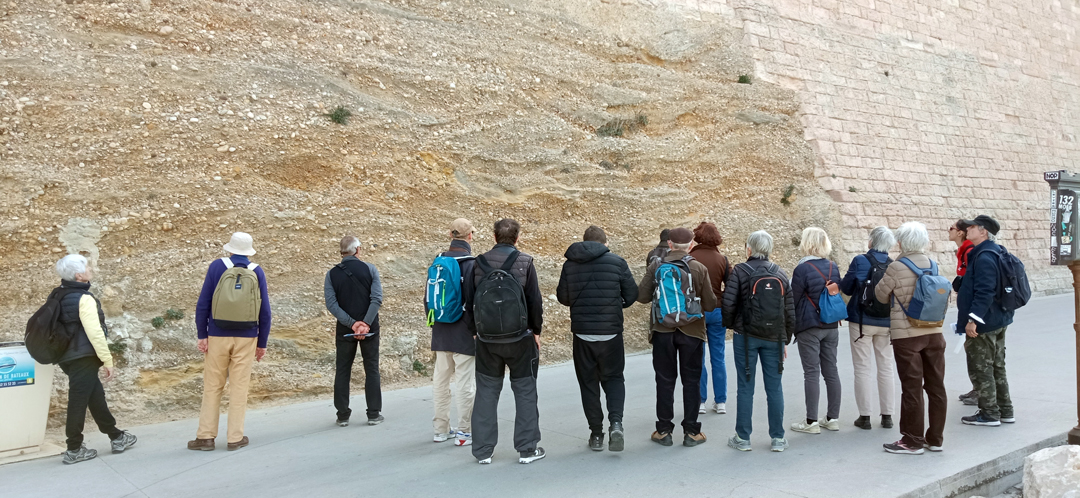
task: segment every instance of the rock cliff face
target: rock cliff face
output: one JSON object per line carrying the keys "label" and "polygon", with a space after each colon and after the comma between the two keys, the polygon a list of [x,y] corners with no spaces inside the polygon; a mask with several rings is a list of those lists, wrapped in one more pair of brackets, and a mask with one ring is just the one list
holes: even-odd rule
{"label": "rock cliff face", "polygon": [[[565,0],[501,1],[134,1],[26,0],[0,4],[0,266],[8,290],[0,296],[0,341],[20,338],[25,320],[58,281],[51,266],[63,253],[86,252],[96,263],[95,288],[107,313],[122,374],[109,388],[109,399],[128,420],[185,416],[197,411],[201,389],[201,356],[194,348],[193,310],[206,268],[233,231],[249,231],[268,276],[274,319],[269,356],[255,368],[252,397],[257,402],[325,395],[331,390],[333,370],[332,320],[323,309],[321,285],[325,270],[337,260],[337,241],[347,232],[363,240],[363,257],[378,265],[384,281],[382,368],[386,385],[423,382],[432,364],[421,306],[423,275],[430,258],[446,244],[449,221],[466,216],[479,228],[474,248],[482,252],[493,245],[489,227],[500,217],[514,217],[524,225],[520,248],[536,256],[543,294],[553,295],[565,249],[592,223],[607,229],[613,250],[628,259],[637,277],[660,228],[714,221],[728,241],[724,250],[737,261],[748,232],[766,228],[776,237],[776,261],[791,268],[800,229],[813,224],[837,233],[841,214],[813,177],[814,156],[803,136],[793,92],[768,84],[738,84],[739,76],[753,73],[738,29],[661,8]],[[569,359],[568,312],[551,298],[545,302],[544,362]],[[646,348],[645,306],[628,309],[628,349]],[[343,125],[328,118],[339,105],[352,112]]]}

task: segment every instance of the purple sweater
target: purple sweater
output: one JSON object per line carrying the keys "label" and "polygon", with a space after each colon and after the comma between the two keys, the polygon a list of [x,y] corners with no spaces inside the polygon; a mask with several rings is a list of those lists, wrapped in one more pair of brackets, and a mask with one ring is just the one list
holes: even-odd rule
{"label": "purple sweater", "polygon": [[[254,271],[258,279],[261,297],[261,308],[259,314],[259,325],[250,329],[242,330],[224,330],[217,327],[211,319],[212,300],[214,292],[221,277],[227,269],[225,263],[218,259],[210,264],[196,308],[195,319],[198,337],[203,340],[209,336],[222,337],[258,337],[257,348],[266,348],[271,325],[271,311],[268,296],[268,292],[265,274],[261,266],[256,267]],[[245,256],[233,255],[229,258],[237,266],[245,266],[249,264],[249,259]]]}

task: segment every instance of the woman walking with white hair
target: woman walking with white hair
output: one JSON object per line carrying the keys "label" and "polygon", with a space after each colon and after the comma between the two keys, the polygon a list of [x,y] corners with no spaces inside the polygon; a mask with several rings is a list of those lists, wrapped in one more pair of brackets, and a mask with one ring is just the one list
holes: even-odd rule
{"label": "woman walking with white hair", "polygon": [[[803,230],[799,249],[805,254],[793,271],[791,283],[793,297],[795,301],[795,335],[803,368],[806,411],[806,418],[791,425],[791,430],[818,435],[822,428],[834,431],[839,431],[838,417],[841,401],[841,385],[837,368],[838,328],[840,319],[847,317],[842,308],[840,317],[830,316],[828,304],[822,300],[823,292],[833,296],[838,293],[839,269],[836,264],[826,259],[832,251],[831,243],[825,231],[817,227],[809,227]],[[827,395],[827,411],[825,417],[819,419],[820,378],[825,380]]]}
{"label": "woman walking with white hair", "polygon": [[[929,243],[929,236],[925,226],[918,222],[907,222],[895,232],[901,251],[900,260],[891,263],[875,289],[875,297],[881,303],[891,303],[890,332],[897,371],[901,381],[900,431],[903,438],[893,443],[884,444],[885,451],[898,454],[922,454],[925,448],[931,451],[942,451],[943,433],[946,418],[947,400],[944,384],[944,353],[946,345],[940,324],[933,325],[927,322],[909,320],[904,310],[910,308],[919,277],[901,260],[906,259],[919,268],[932,268],[937,266],[926,253]],[[923,393],[924,389],[928,400],[929,427],[924,431],[925,414]]]}
{"label": "woman walking with white hair", "polygon": [[848,303],[848,327],[854,372],[855,395],[859,416],[853,425],[866,430],[872,429],[870,418],[872,413],[873,387],[871,380],[873,365],[876,359],[876,377],[882,428],[893,428],[892,416],[895,405],[895,388],[893,379],[895,368],[889,334],[890,312],[888,304],[877,303],[874,290],[891,262],[888,252],[896,242],[892,230],[881,225],[871,231],[867,253],[855,256],[850,263],[848,270],[840,284],[840,290],[851,297]]}
{"label": "woman walking with white hair", "polygon": [[98,455],[96,450],[87,448],[83,441],[83,429],[88,408],[101,432],[110,436],[112,453],[121,453],[136,443],[137,437],[116,427],[116,422],[108,407],[102,383],[98,376],[99,370],[104,366],[106,382],[115,377],[115,369],[107,341],[107,329],[100,303],[89,291],[92,272],[86,258],[76,253],[64,257],[56,265],[56,271],[61,278],[61,286],[54,291],[59,299],[61,308],[59,320],[71,340],[67,350],[57,363],[69,379],[68,403],[66,424],[67,450],[63,455],[63,463],[72,464],[92,459]]}

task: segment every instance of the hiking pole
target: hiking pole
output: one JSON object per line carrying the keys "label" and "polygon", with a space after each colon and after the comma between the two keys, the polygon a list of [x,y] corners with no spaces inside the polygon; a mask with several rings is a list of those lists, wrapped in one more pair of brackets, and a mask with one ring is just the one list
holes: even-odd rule
{"label": "hiking pole", "polygon": [[1074,296],[1074,330],[1076,337],[1077,401],[1077,426],[1069,431],[1067,439],[1068,443],[1072,445],[1080,445],[1080,261],[1073,261],[1068,266],[1072,273],[1073,278]]}

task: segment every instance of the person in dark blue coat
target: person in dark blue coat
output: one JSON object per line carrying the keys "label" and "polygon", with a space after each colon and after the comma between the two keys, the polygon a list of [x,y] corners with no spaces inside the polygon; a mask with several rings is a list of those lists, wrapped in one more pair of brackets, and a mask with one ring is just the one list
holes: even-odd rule
{"label": "person in dark blue coat", "polygon": [[969,376],[978,391],[978,410],[974,415],[962,417],[963,424],[982,426],[999,426],[1002,422],[1015,423],[1014,411],[1010,395],[1005,366],[1005,335],[1007,327],[1012,323],[1014,312],[1005,310],[1000,304],[998,296],[1002,277],[999,259],[1002,249],[994,241],[1000,229],[999,223],[988,215],[979,215],[973,220],[967,220],[967,239],[975,246],[968,255],[968,267],[957,295],[957,333],[963,331],[966,335],[965,346]]}
{"label": "person in dark blue coat", "polygon": [[[828,282],[838,282],[841,277],[839,269],[834,263],[826,259],[831,252],[831,243],[823,228],[809,227],[803,230],[800,250],[805,255],[793,271],[791,283],[792,295],[795,302],[795,334],[804,373],[804,383],[806,410],[806,419],[791,424],[791,429],[797,432],[817,434],[824,428],[835,431],[839,429],[838,417],[841,400],[841,385],[836,362],[839,321],[823,324],[817,302]],[[828,401],[826,417],[818,419],[821,377],[825,380]]]}
{"label": "person in dark blue coat", "polygon": [[851,297],[848,303],[848,328],[854,372],[855,397],[860,417],[853,423],[857,427],[868,430],[872,428],[870,417],[872,413],[873,385],[871,378],[873,363],[876,358],[877,388],[881,418],[881,427],[890,429],[893,425],[892,415],[896,405],[895,392],[895,365],[889,331],[890,319],[887,307],[884,317],[869,316],[860,305],[860,299],[866,289],[868,276],[875,265],[884,273],[890,261],[888,252],[896,242],[895,237],[889,227],[879,226],[871,231],[867,253],[855,256],[850,263],[848,270],[840,284],[840,291]]}

